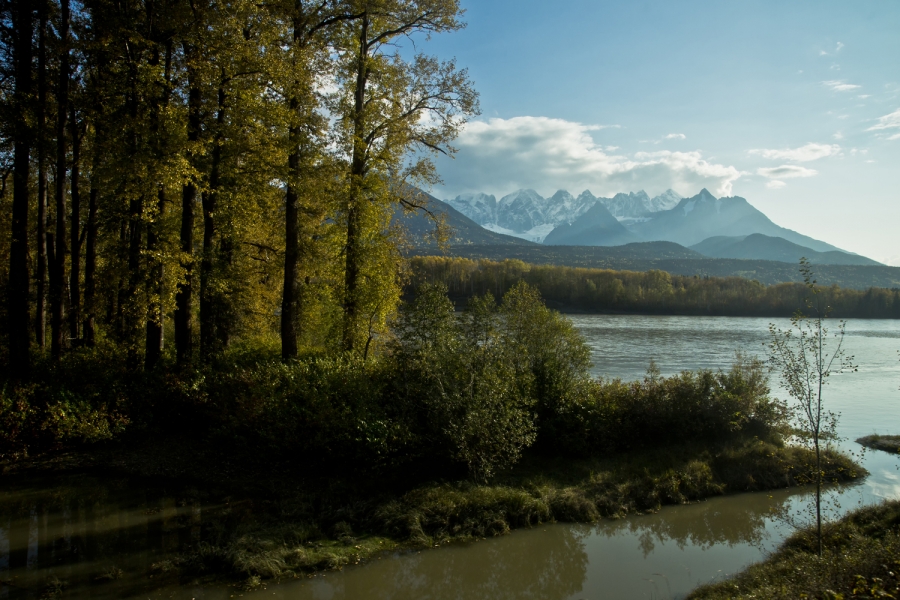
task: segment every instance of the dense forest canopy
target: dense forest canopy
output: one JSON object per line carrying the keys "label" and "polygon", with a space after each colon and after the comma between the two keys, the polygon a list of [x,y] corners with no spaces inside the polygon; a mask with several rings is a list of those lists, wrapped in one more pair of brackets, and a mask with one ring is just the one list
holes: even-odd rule
{"label": "dense forest canopy", "polygon": [[468,116],[478,113],[478,99],[465,71],[451,62],[402,49],[401,41],[463,28],[458,0],[278,0],[274,2],[153,0],[9,0],[2,5],[0,56],[2,107],[0,170],[2,175],[0,256],[7,267],[0,278],[4,303],[3,334],[12,373],[25,373],[35,347],[57,358],[69,348],[110,342],[128,354],[133,369],[154,367],[166,354],[165,338],[175,341],[172,356],[182,367],[222,350],[236,337],[280,335],[283,358],[292,358],[306,347],[366,352],[397,307],[401,281],[399,238],[390,221],[395,207],[418,208],[414,185],[437,181],[430,155],[454,152],[450,143]]}

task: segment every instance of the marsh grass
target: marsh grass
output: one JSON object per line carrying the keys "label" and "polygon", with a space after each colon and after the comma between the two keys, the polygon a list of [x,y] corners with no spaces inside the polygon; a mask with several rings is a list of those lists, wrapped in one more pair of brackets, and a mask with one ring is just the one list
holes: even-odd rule
{"label": "marsh grass", "polygon": [[900,453],[900,436],[894,435],[884,435],[872,434],[874,435],[865,436],[857,439],[856,442],[865,447],[873,449],[880,450],[894,454]]}
{"label": "marsh grass", "polygon": [[821,558],[817,556],[818,547],[815,528],[801,530],[790,538],[767,561],[750,567],[730,580],[701,587],[688,596],[694,600],[761,598],[773,599],[822,598],[834,600],[856,598],[900,598],[900,501],[890,501],[877,506],[860,509],[835,522],[824,526],[823,531],[825,549]]}

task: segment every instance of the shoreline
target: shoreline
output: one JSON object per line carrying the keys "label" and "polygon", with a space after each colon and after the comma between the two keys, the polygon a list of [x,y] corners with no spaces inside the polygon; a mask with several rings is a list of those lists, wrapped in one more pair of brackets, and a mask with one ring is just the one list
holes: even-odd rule
{"label": "shoreline", "polygon": [[[14,484],[44,476],[84,475],[110,481],[122,479],[149,485],[177,485],[205,495],[202,543],[179,549],[138,576],[150,587],[190,583],[200,577],[204,582],[237,585],[249,591],[271,580],[307,577],[373,561],[386,552],[409,552],[506,534],[512,530],[556,522],[587,523],[657,512],[664,506],[694,503],[716,496],[793,487],[798,484],[790,472],[805,459],[797,449],[753,440],[727,445],[689,444],[588,460],[551,459],[532,452],[520,465],[482,485],[463,480],[437,481],[420,480],[403,488],[393,482],[379,491],[377,482],[347,473],[337,477],[294,479],[298,473],[274,464],[265,472],[256,471],[257,465],[219,460],[217,469],[210,460],[215,453],[179,461],[203,444],[157,440],[155,451],[147,452],[155,444],[111,445],[101,449],[25,459],[12,469],[7,463],[0,480]],[[866,476],[865,471],[846,457],[833,456],[834,476],[846,482]],[[273,496],[271,482],[281,479],[283,487]],[[236,524],[233,512],[243,505],[241,520]]]}

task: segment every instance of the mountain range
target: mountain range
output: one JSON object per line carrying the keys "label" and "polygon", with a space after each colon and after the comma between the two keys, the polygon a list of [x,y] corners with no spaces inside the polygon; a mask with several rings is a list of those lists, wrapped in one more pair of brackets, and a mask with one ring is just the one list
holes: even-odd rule
{"label": "mountain range", "polygon": [[832,245],[777,225],[741,196],[715,198],[706,188],[690,198],[683,198],[671,189],[653,198],[643,191],[617,194],[610,198],[595,197],[588,189],[576,197],[561,189],[548,199],[533,190],[517,190],[497,201],[495,196],[481,193],[461,195],[445,203],[487,230],[497,233],[547,245],[586,246],[617,246],[636,242],[667,241],[690,247],[708,257],[771,260],[795,262],[805,255],[813,264],[878,265],[876,261],[844,251]]}
{"label": "mountain range", "polygon": [[[420,190],[414,190],[415,200],[425,204],[431,213],[443,220],[450,233],[445,246],[439,246],[434,236],[435,222],[423,211],[407,212],[396,208],[394,222],[407,232],[408,242],[406,252],[411,255],[447,254],[461,258],[503,260],[518,259],[529,263],[639,271],[658,269],[674,274],[724,277],[733,276],[757,280],[766,284],[802,280],[797,267],[798,256],[806,256],[815,265],[818,283],[858,289],[873,287],[900,287],[900,268],[881,265],[864,257],[844,252],[828,250],[833,247],[818,241],[826,248],[822,253],[779,237],[760,234],[709,237],[692,248],[670,241],[646,241],[613,245],[555,245],[538,243],[485,228],[448,204]],[[584,210],[585,223],[562,229],[558,236],[568,231],[574,236],[584,232],[583,225],[616,227],[599,207],[591,214]],[[647,221],[651,217],[611,218],[628,231],[626,225]],[[599,233],[588,226],[586,236]]]}

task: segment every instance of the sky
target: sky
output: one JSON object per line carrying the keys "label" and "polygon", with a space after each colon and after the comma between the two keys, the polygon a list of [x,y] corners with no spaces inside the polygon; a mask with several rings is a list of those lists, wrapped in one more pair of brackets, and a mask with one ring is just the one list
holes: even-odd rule
{"label": "sky", "polygon": [[533,188],[546,197],[563,188],[576,195],[587,188],[598,197],[643,189],[652,196],[671,188],[688,197],[705,187],[717,196],[742,196],[778,224],[888,264],[900,265],[900,0],[808,1],[610,1],[464,0],[466,29],[414,41],[417,50],[446,59],[455,58],[459,67],[465,67],[480,94],[481,114],[469,121],[454,144],[459,149],[454,158],[435,161],[444,183],[431,191],[441,199],[467,192],[487,192],[499,197],[521,188]]}

